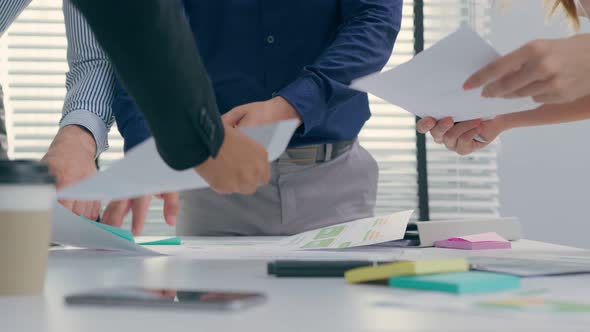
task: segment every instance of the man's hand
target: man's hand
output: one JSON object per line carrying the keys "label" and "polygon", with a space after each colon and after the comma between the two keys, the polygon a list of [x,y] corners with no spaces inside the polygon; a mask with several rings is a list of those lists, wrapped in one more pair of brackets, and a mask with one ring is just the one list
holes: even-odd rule
{"label": "man's hand", "polygon": [[[109,203],[103,214],[101,221],[102,223],[117,227],[121,227],[125,217],[131,210],[132,214],[132,231],[135,236],[140,235],[143,230],[146,221],[150,203],[153,196],[149,196],[144,196],[139,198],[116,201]],[[164,200],[164,205],[163,212],[166,223],[171,226],[176,226],[179,204],[179,193],[167,193],[156,196]]]}
{"label": "man's hand", "polygon": [[[467,155],[486,146],[496,138],[501,132],[505,130],[505,126],[502,115],[490,120],[482,121],[480,119],[454,123],[452,118],[445,118],[438,121],[430,117],[426,117],[420,120],[416,125],[417,131],[424,134],[430,132],[435,142],[441,144],[445,144],[448,149],[456,152],[460,155]],[[474,140],[477,135],[484,139],[485,143]]]}
{"label": "man's hand", "polygon": [[270,179],[270,165],[268,159],[268,155],[265,149],[236,128],[226,125],[225,128],[225,138],[220,150],[216,158],[210,158],[194,169],[209,183],[211,189],[219,193],[232,193],[253,194],[259,186],[267,184]]}
{"label": "man's hand", "polygon": [[246,127],[257,126],[274,123],[282,120],[295,119],[301,120],[300,116],[293,106],[288,101],[282,97],[279,96],[263,102],[256,102],[242,105],[234,108],[230,111],[222,116],[222,119],[225,126],[238,127]]}
{"label": "man's hand", "polygon": [[[95,159],[96,151],[96,145],[92,134],[79,126],[71,125],[60,129],[51,144],[46,154],[41,161],[47,164],[51,173],[56,179],[56,185],[58,189],[75,183],[96,173]],[[100,201],[60,200],[62,205],[76,214],[95,221],[98,218],[100,210]]]}

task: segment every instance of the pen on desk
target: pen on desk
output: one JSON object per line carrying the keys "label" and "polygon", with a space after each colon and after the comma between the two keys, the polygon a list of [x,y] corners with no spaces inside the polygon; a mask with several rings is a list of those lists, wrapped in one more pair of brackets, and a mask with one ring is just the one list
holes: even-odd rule
{"label": "pen on desk", "polygon": [[278,260],[280,261],[269,262],[267,266],[267,274],[279,277],[343,277],[345,272],[355,268],[381,264],[390,262],[372,261],[315,261],[293,260]]}

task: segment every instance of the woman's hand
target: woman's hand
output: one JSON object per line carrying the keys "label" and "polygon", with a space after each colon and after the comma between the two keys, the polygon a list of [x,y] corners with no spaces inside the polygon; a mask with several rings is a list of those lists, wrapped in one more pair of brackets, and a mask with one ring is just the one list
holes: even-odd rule
{"label": "woman's hand", "polygon": [[[480,119],[467,121],[456,123],[453,122],[452,118],[445,118],[438,121],[430,117],[426,117],[420,120],[416,125],[417,131],[424,134],[430,132],[435,142],[440,144],[444,144],[448,149],[456,152],[460,155],[466,155],[483,148],[493,141],[505,128],[502,115],[490,120],[483,121]],[[481,142],[474,139],[479,135],[485,142]]]}
{"label": "woman's hand", "polygon": [[504,98],[531,97],[539,103],[561,103],[570,102],[590,94],[590,34],[581,34],[568,38],[549,40],[539,40],[533,41],[505,56],[499,58],[472,75],[464,84],[464,89],[468,90],[483,86],[482,97],[497,97]]}

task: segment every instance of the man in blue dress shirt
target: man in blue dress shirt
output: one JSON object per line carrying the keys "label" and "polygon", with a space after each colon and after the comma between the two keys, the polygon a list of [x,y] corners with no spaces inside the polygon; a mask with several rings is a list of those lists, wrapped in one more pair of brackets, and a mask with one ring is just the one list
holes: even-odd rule
{"label": "man in blue dress shirt", "polygon": [[[177,233],[181,235],[284,235],[373,215],[378,181],[378,168],[374,159],[357,143],[357,135],[370,116],[368,96],[347,87],[352,80],[380,70],[388,60],[400,28],[402,0],[332,0],[310,1],[275,0],[224,0],[210,1],[184,0],[183,4],[204,63],[212,81],[224,123],[235,126],[257,126],[287,119],[299,119],[301,124],[284,155],[271,165],[272,177],[270,184],[262,187],[252,196],[218,194],[208,189],[191,191],[181,194]],[[150,136],[148,128],[139,111],[119,83],[113,103],[113,110],[119,129],[124,137],[126,151]],[[131,201],[111,202],[102,219],[109,224],[120,225],[124,216],[130,208]],[[140,204],[145,210],[150,201],[146,196]]]}

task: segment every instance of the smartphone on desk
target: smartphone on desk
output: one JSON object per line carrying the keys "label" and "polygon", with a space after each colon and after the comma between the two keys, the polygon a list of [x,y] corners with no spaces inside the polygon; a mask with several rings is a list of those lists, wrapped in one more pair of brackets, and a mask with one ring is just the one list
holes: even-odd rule
{"label": "smartphone on desk", "polygon": [[67,305],[115,306],[138,307],[156,307],[161,308],[206,310],[223,311],[232,311],[244,309],[266,302],[266,297],[263,293],[245,292],[236,292],[201,290],[163,289],[141,288],[109,288],[105,289],[99,289],[82,293],[69,295],[64,298]]}

